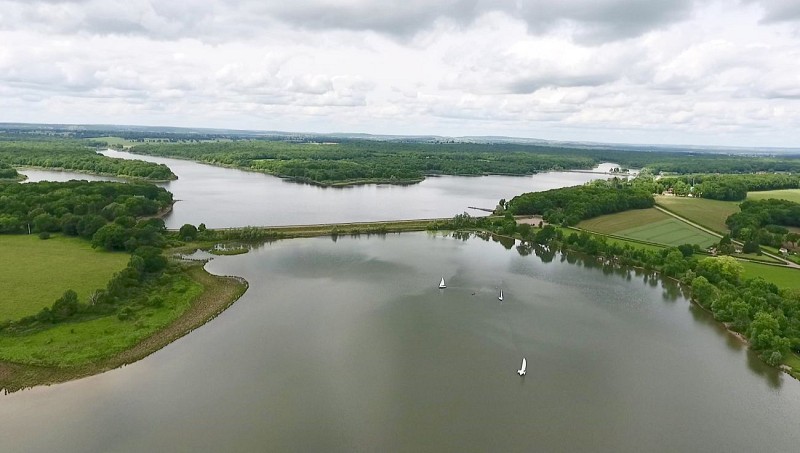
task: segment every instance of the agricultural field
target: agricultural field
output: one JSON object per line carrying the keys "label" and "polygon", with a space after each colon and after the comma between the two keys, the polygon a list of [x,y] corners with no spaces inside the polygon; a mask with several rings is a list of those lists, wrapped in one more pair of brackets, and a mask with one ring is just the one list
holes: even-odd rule
{"label": "agricultural field", "polygon": [[626,211],[613,214],[601,216],[579,222],[578,227],[587,230],[605,234],[616,234],[620,231],[636,227],[642,226],[669,219],[671,216],[651,207],[650,209],[643,209]]}
{"label": "agricultural field", "polygon": [[0,299],[0,321],[19,318],[35,314],[45,306],[49,306],[68,289],[73,289],[82,301],[95,290],[104,288],[113,275],[125,267],[129,259],[129,254],[94,250],[87,241],[76,238],[56,236],[47,240],[40,239],[35,235],[0,235],[0,282],[3,289]]}
{"label": "agricultural field", "polygon": [[773,283],[782,288],[800,288],[800,269],[791,268],[743,261],[741,263],[744,269],[744,278],[749,278],[762,277],[767,281]]}
{"label": "agricultural field", "polygon": [[778,199],[782,199],[798,203],[800,203],[800,189],[786,189],[784,190],[761,191],[757,192],[748,192],[747,199],[752,200],[759,200],[773,198]]}
{"label": "agricultural field", "polygon": [[719,233],[726,233],[729,231],[725,223],[725,221],[730,215],[739,211],[739,203],[735,202],[696,198],[665,196],[656,196],[656,203],[660,206],[672,212],[689,220]]}
{"label": "agricultural field", "polygon": [[648,242],[663,244],[667,246],[676,246],[688,243],[707,247],[719,241],[717,238],[655,209],[643,209],[641,210],[634,210],[598,217],[581,222],[578,226],[587,230],[605,234],[610,234]]}
{"label": "agricultural field", "polygon": [[708,247],[718,242],[718,238],[677,219],[669,217],[668,219],[645,225],[619,231],[615,234],[622,236],[645,241],[659,243],[670,246],[676,246],[684,244],[697,244],[704,248]]}

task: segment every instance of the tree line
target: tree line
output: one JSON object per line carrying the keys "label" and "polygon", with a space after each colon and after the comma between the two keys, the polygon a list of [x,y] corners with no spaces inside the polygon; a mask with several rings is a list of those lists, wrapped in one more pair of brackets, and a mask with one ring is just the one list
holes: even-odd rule
{"label": "tree line", "polygon": [[641,209],[653,207],[656,202],[651,192],[646,189],[633,185],[621,184],[600,180],[586,185],[555,189],[542,192],[533,192],[515,196],[503,207],[515,215],[541,215],[547,222],[562,225],[573,225],[582,220],[602,215],[634,209]]}
{"label": "tree line", "polygon": [[95,149],[80,141],[55,138],[43,139],[10,140],[0,134],[0,163],[9,166],[29,166],[78,171],[106,175],[119,176],[152,180],[172,180],[177,178],[167,166],[149,162],[112,158],[98,154]]}
{"label": "tree line", "polygon": [[707,174],[689,175],[665,177],[658,180],[658,193],[671,188],[674,194],[680,196],[686,196],[690,194],[697,197],[728,201],[736,201],[745,200],[749,191],[760,191],[800,188],[800,175],[784,174],[755,174],[733,175]]}
{"label": "tree line", "polygon": [[776,199],[766,199],[764,200],[747,200],[740,204],[740,212],[730,215],[726,220],[726,224],[731,231],[731,237],[744,241],[746,246],[752,248],[752,244],[757,244],[779,247],[786,241],[795,243],[800,239],[800,235],[789,231],[786,227],[800,227],[800,204],[786,200]]}
{"label": "tree line", "polygon": [[527,175],[543,171],[565,169],[587,169],[603,162],[615,162],[626,168],[646,168],[652,173],[667,171],[678,173],[707,173],[721,171],[736,173],[752,173],[760,171],[800,171],[800,157],[771,158],[704,153],[662,152],[549,146],[526,144],[494,143],[465,143],[344,139],[332,137],[330,143],[291,141],[284,139],[245,139],[199,143],[146,143],[134,145],[132,152],[148,155],[183,158],[220,165],[259,171],[294,180],[325,185],[365,182],[388,182],[403,183],[421,181],[426,175],[475,175],[494,174]]}

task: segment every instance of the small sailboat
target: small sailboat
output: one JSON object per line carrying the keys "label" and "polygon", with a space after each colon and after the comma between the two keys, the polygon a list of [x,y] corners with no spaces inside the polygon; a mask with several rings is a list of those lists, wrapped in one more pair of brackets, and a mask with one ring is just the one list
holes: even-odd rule
{"label": "small sailboat", "polygon": [[527,366],[525,357],[524,359],[523,357],[521,367],[517,372],[520,376],[524,376],[526,373],[526,366]]}
{"label": "small sailboat", "polygon": [[442,277],[441,281],[438,287],[441,289],[447,288],[446,287],[446,286],[444,278]]}
{"label": "small sailboat", "polygon": [[504,299],[502,290],[500,290],[500,294],[498,298],[499,301],[503,301]]}

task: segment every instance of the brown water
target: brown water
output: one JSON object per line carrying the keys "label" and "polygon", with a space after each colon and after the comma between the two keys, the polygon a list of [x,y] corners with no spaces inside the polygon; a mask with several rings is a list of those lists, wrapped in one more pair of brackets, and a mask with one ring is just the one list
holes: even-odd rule
{"label": "brown water", "polygon": [[[91,378],[0,397],[1,451],[128,452],[171,451],[585,451],[622,452],[661,451],[790,452],[800,446],[800,383],[763,365],[699,309],[694,308],[675,287],[633,272],[597,267],[592,263],[556,255],[524,256],[497,243],[413,233],[387,236],[298,239],[270,243],[246,255],[214,258],[206,267],[214,273],[244,276],[251,284],[249,291],[227,311],[208,324],[138,363]],[[516,373],[523,356],[528,360],[528,375],[521,379]],[[436,289],[442,275],[449,288]],[[496,300],[501,287],[506,300]]]}

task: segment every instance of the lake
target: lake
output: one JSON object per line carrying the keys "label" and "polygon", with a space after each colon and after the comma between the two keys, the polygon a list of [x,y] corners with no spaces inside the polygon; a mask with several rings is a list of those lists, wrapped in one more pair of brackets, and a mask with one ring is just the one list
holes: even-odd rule
{"label": "lake", "polygon": [[[486,215],[481,211],[470,210],[469,206],[493,209],[501,198],[509,199],[519,194],[581,184],[606,175],[586,173],[552,172],[523,177],[505,176],[460,177],[452,176],[431,177],[418,184],[406,186],[388,185],[366,185],[342,188],[322,187],[292,182],[264,174],[214,166],[185,160],[137,155],[125,152],[109,150],[101,153],[109,157],[146,160],[167,165],[180,179],[159,185],[173,193],[176,200],[172,213],[164,219],[168,228],[178,228],[187,223],[197,225],[204,222],[208,228],[240,227],[250,225],[267,226],[333,223],[450,217],[467,211],[474,215]],[[605,164],[597,168],[603,171],[617,164]]]}
{"label": "lake", "polygon": [[[800,383],[764,365],[704,312],[688,302],[676,286],[627,270],[598,267],[593,260],[541,253],[523,256],[510,244],[421,233],[399,235],[298,239],[268,243],[244,255],[216,257],[206,266],[212,273],[244,276],[252,285],[245,295],[218,318],[140,362],[100,375],[50,387],[40,387],[0,397],[0,425],[3,429],[2,451],[123,452],[166,451],[603,451],[607,452],[676,451],[796,451],[800,436]],[[525,356],[529,373],[523,378],[515,374]],[[446,278],[448,289],[436,289],[441,277]]]}

